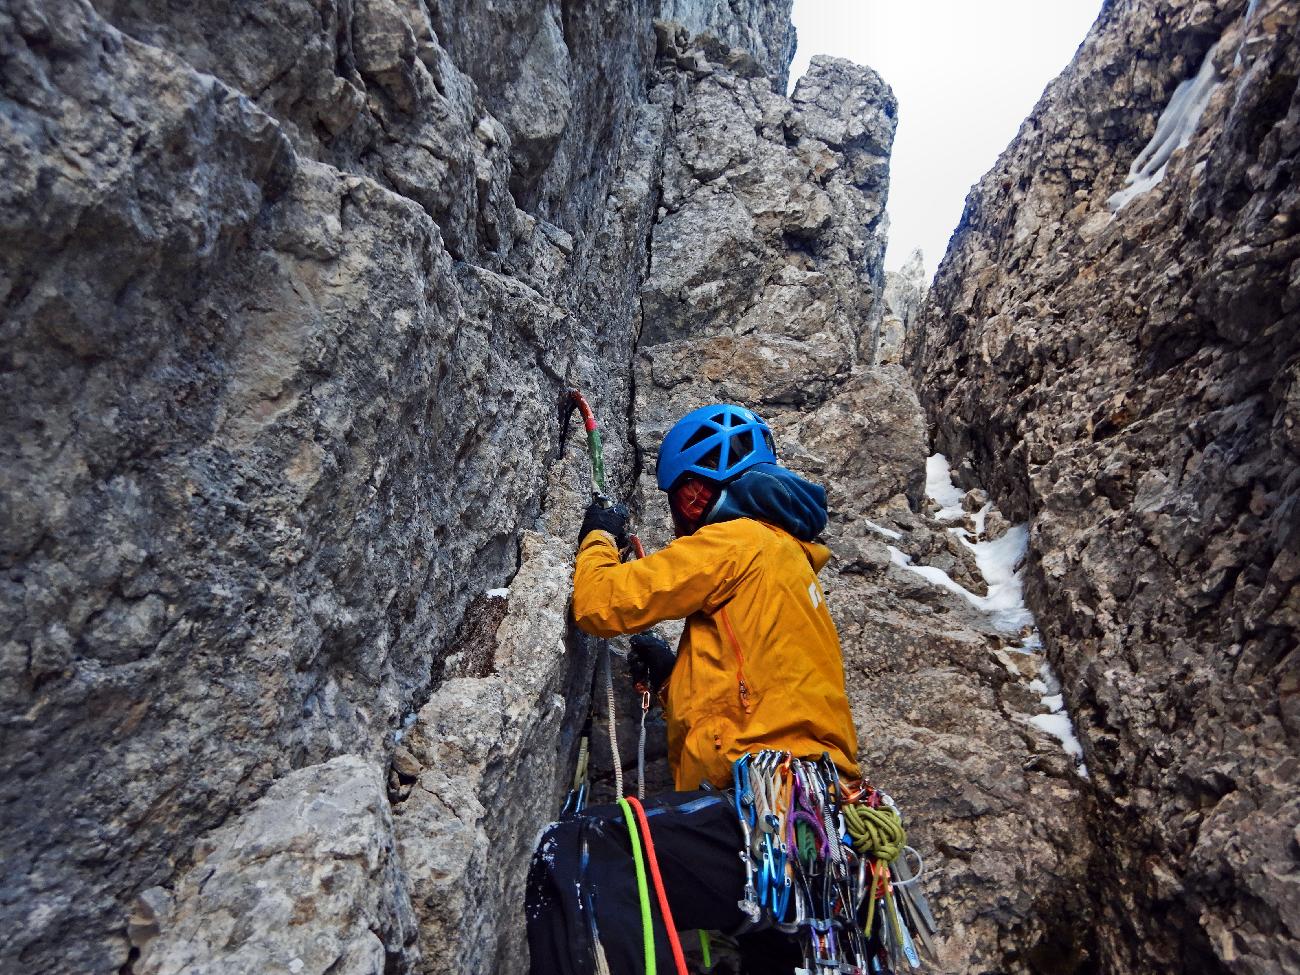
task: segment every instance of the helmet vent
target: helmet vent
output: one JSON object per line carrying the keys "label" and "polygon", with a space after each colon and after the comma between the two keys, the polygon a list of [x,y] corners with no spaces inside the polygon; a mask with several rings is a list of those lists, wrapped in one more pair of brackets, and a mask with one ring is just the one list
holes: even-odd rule
{"label": "helmet vent", "polygon": [[754,431],[750,430],[744,430],[734,436],[731,453],[734,457],[741,458],[746,458],[755,451]]}
{"label": "helmet vent", "polygon": [[718,470],[720,465],[721,451],[721,445],[719,444],[708,451],[700,458],[695,462],[698,467],[714,471]]}
{"label": "helmet vent", "polygon": [[695,431],[687,441],[683,445],[682,449],[687,449],[700,443],[712,436],[716,435],[716,431],[706,426],[702,426],[701,428]]}

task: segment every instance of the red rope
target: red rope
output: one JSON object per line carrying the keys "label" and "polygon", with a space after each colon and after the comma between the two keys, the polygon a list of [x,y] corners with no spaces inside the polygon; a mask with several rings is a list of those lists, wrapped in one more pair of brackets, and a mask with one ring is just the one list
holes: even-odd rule
{"label": "red rope", "polygon": [[629,796],[625,798],[633,809],[639,824],[644,843],[645,851],[665,927],[672,951],[678,975],[688,975],[685,959],[672,917],[661,875],[659,869],[648,823],[642,804],[637,798]]}

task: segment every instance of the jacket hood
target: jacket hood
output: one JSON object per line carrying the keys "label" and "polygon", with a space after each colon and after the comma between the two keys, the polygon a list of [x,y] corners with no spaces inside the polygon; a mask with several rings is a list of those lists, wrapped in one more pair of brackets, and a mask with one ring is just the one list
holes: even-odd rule
{"label": "jacket hood", "polygon": [[824,529],[828,518],[825,489],[775,464],[763,463],[754,466],[724,487],[707,518],[707,523],[716,523],[741,518],[751,518],[775,525],[804,543],[812,542]]}

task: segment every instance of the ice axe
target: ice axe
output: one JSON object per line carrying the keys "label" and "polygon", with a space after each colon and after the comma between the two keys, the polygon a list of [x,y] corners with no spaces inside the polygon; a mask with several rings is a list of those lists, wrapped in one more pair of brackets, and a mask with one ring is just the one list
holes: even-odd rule
{"label": "ice axe", "polygon": [[[587,437],[587,447],[591,465],[592,498],[605,507],[611,507],[615,501],[607,494],[603,452],[603,444],[594,411],[582,393],[576,389],[570,388],[562,396],[560,409],[561,431],[561,451],[567,439],[572,413],[576,410],[582,417]],[[628,539],[636,558],[645,558],[645,552],[638,535],[630,534]]]}
{"label": "ice axe", "polygon": [[[577,410],[583,419],[591,465],[592,498],[606,508],[614,503],[607,493],[602,443],[595,415],[585,397],[576,389],[569,389],[562,396],[560,407],[561,435],[561,456],[567,437],[572,413]],[[601,639],[598,644],[604,671],[610,745],[614,768],[616,796],[623,797],[622,768],[616,733],[616,709],[609,642]],[[581,736],[578,763],[571,791],[563,806],[565,811],[580,812],[584,806],[589,792],[588,754],[591,719],[589,715]],[[638,537],[632,533],[628,539],[637,558],[645,557],[644,549]],[[639,752],[639,781],[643,792],[644,714],[643,709],[642,740]]]}

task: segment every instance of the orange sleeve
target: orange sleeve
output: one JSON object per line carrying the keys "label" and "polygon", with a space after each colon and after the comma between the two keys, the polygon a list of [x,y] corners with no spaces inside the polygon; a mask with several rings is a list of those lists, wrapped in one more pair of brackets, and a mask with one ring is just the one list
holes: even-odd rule
{"label": "orange sleeve", "polygon": [[701,610],[713,612],[730,597],[753,557],[737,534],[725,524],[703,527],[693,535],[675,540],[662,550],[642,559],[621,563],[612,537],[601,531],[590,532],[580,547],[575,568],[573,603],[574,618],[581,630],[602,637],[638,632],[666,619],[682,619]]}

